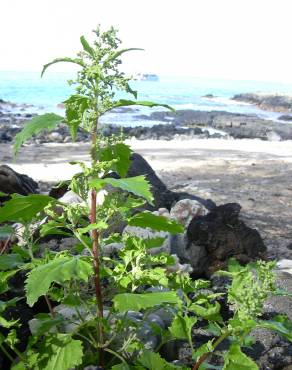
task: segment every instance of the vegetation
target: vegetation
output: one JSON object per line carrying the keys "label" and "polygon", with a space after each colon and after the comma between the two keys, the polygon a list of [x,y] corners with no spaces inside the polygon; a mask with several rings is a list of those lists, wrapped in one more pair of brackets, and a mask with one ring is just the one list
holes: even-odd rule
{"label": "vegetation", "polygon": [[[175,234],[183,232],[183,227],[174,221],[146,212],[137,212],[144,204],[153,202],[150,186],[144,176],[126,178],[130,163],[131,149],[125,143],[122,136],[103,137],[99,129],[99,119],[103,114],[116,107],[135,105],[152,107],[158,104],[146,101],[137,101],[137,93],[131,89],[128,78],[118,70],[123,52],[140,49],[119,49],[120,42],[114,29],[103,32],[99,28],[95,31],[96,40],[92,46],[81,36],[83,51],[74,58],[59,58],[44,66],[42,74],[52,63],[69,62],[80,66],[76,81],[71,81],[77,91],[64,102],[66,111],[65,118],[52,114],[35,117],[16,138],[14,147],[16,154],[22,143],[35,133],[43,129],[52,129],[62,121],[67,124],[74,139],[80,127],[91,134],[91,166],[81,162],[71,164],[80,166],[81,171],[71,179],[70,188],[82,199],[81,203],[67,204],[45,195],[13,195],[0,210],[0,222],[7,225],[0,228],[0,233],[9,237],[20,232],[9,226],[9,222],[22,223],[21,235],[22,245],[15,245],[0,256],[0,294],[7,299],[0,301],[0,348],[11,361],[13,370],[33,369],[56,370],[82,369],[88,365],[98,365],[104,369],[120,370],[139,369],[167,370],[174,369],[257,369],[257,364],[243,353],[241,348],[253,344],[249,334],[256,326],[275,330],[292,341],[291,324],[285,316],[278,316],[269,321],[261,320],[262,304],[268,296],[276,293],[273,263],[259,262],[243,267],[231,259],[228,271],[217,273],[227,277],[229,285],[226,293],[214,293],[209,288],[210,282],[203,280],[192,280],[188,274],[170,269],[175,262],[174,258],[166,253],[152,254],[148,252],[164,243],[163,238],[143,239],[126,234],[116,234],[111,231],[116,220],[122,220],[132,225]],[[23,298],[31,308],[43,299],[48,307],[46,312],[37,314],[30,324],[31,335],[25,351],[18,350],[20,321],[10,318],[7,312]],[[185,341],[190,349],[190,359],[185,363],[169,363],[158,353],[164,344],[177,339]],[[39,247],[41,240],[49,235],[72,236],[75,241],[69,250],[56,252],[49,250],[42,252]],[[25,291],[23,296],[9,297],[9,280],[16,275],[25,276]],[[213,338],[199,346],[194,341],[194,331],[199,328]],[[166,328],[149,318],[158,310],[171,319]],[[113,256],[104,253],[108,245],[114,242],[122,243],[123,247]],[[135,100],[114,100],[118,90],[131,94]],[[222,314],[222,306],[227,302],[231,306],[227,317]],[[151,334],[160,339],[155,345],[148,340]],[[226,350],[218,351],[221,341],[227,342]],[[100,191],[107,191],[104,200],[100,201]],[[112,172],[118,173],[119,178],[107,177]]]}

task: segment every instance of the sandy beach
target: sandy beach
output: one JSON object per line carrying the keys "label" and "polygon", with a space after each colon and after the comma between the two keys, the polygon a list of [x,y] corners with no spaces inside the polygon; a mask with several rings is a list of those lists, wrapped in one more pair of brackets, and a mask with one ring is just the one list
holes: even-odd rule
{"label": "sandy beach", "polygon": [[[292,187],[291,183],[292,173],[292,141],[270,142],[256,139],[250,140],[197,139],[164,141],[160,140],[132,140],[128,141],[133,150],[143,155],[161,178],[171,190],[185,191],[205,198],[209,198],[220,204],[231,202],[239,202],[242,207],[241,217],[250,226],[258,229],[268,247],[270,258],[292,258]],[[39,145],[28,145],[23,147],[14,162],[10,144],[0,144],[0,151],[1,164],[7,164],[18,172],[27,174],[37,181],[46,182],[55,182],[68,179],[80,168],[68,164],[68,161],[89,161],[88,152],[89,144],[85,143],[63,144],[50,143]]]}

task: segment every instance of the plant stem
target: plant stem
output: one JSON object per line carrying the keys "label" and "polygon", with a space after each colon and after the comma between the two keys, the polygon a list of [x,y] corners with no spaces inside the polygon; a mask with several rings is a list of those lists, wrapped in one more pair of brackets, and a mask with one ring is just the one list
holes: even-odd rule
{"label": "plant stem", "polygon": [[52,305],[47,295],[45,295],[45,299],[51,315],[53,319],[55,317],[55,313]]}
{"label": "plant stem", "polygon": [[[103,308],[102,291],[100,277],[100,272],[99,249],[99,233],[97,229],[93,229],[91,234],[92,242],[93,262],[94,274],[95,292],[98,310],[97,311],[97,315],[99,319],[98,323],[99,331],[99,342],[102,347],[104,341],[103,324]],[[91,153],[93,167],[97,161],[96,151],[97,135],[97,122],[93,125],[92,134],[92,140]],[[96,202],[97,194],[96,189],[92,189],[91,194],[91,199],[90,220],[91,224],[96,224]],[[99,364],[102,368],[104,365],[104,351],[101,346],[99,349]]]}
{"label": "plant stem", "polygon": [[226,338],[230,335],[230,331],[227,331],[227,332],[221,335],[216,341],[213,346],[213,350],[211,352],[207,352],[203,354],[203,355],[199,357],[197,361],[192,368],[192,370],[198,370],[201,364],[213,353],[215,348]]}
{"label": "plant stem", "polygon": [[14,359],[13,358],[5,348],[2,344],[0,344],[0,348],[1,350],[12,363],[13,363]]}
{"label": "plant stem", "polygon": [[[98,316],[103,319],[103,308],[102,295],[100,277],[99,254],[99,239],[98,241],[99,235],[98,230],[94,229],[93,231],[92,229],[92,238],[93,246],[92,244],[93,258],[93,262],[95,278],[94,280],[95,284],[95,291],[98,309]],[[93,189],[91,193],[91,222],[92,224],[96,223],[96,198],[97,194],[95,189]]]}
{"label": "plant stem", "polygon": [[5,242],[3,248],[2,248],[0,253],[1,255],[6,252],[7,247],[8,248],[11,237],[11,235],[10,235]]}

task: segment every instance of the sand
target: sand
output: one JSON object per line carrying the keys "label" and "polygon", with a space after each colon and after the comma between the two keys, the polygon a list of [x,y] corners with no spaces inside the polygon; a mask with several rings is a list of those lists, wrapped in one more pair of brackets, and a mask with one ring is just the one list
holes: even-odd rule
{"label": "sand", "polygon": [[[230,202],[239,202],[242,206],[242,219],[250,226],[258,229],[269,249],[269,257],[274,258],[292,258],[292,141],[274,142],[257,140],[192,139],[183,141],[177,140],[168,141],[154,140],[130,140],[129,143],[134,150],[143,155],[170,189],[180,191],[186,191],[205,198],[210,198],[218,204]],[[0,164],[7,164],[17,171],[28,175],[38,181],[50,182],[69,179],[80,167],[70,165],[67,161],[89,161],[88,152],[89,145],[85,143],[63,144],[50,143],[37,146],[28,145],[22,148],[16,161],[14,163],[10,144],[0,144]]]}

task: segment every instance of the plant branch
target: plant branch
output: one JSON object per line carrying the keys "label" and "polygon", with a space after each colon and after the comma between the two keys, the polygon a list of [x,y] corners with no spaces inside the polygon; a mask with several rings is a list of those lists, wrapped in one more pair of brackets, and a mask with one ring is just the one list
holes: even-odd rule
{"label": "plant branch", "polygon": [[216,341],[213,346],[213,350],[209,352],[204,353],[203,355],[199,357],[195,364],[193,365],[192,370],[198,370],[201,364],[206,361],[206,360],[214,351],[219,344],[231,334],[230,330],[229,332],[228,330],[227,332],[221,335]]}
{"label": "plant branch", "polygon": [[45,295],[45,299],[51,315],[53,319],[55,317],[55,313],[52,305],[47,295]]}
{"label": "plant branch", "polygon": [[[99,234],[97,229],[93,229],[91,237],[92,237],[93,262],[94,274],[95,292],[98,310],[97,313],[99,320],[98,327],[99,325],[99,339],[100,345],[103,345],[104,339],[102,318],[103,320],[103,311],[102,292],[100,278],[100,273],[99,250]],[[92,189],[91,194],[91,209],[90,222],[95,225],[96,222],[96,199],[97,193],[95,189]],[[99,348],[100,366],[103,366],[104,362],[104,352],[102,348]]]}
{"label": "plant branch", "polygon": [[13,363],[14,359],[13,358],[5,348],[2,343],[1,345],[0,343],[0,348],[1,350],[12,363]]}
{"label": "plant branch", "polygon": [[0,255],[4,254],[6,251],[9,245],[9,243],[11,239],[11,234],[6,240],[4,243],[3,248],[1,250]]}

